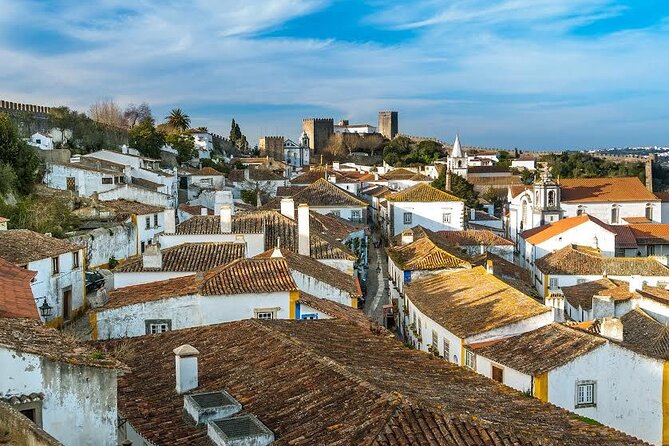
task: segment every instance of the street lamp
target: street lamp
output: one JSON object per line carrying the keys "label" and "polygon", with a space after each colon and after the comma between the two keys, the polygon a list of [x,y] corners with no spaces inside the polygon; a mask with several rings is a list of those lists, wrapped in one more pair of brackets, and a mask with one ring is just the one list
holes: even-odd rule
{"label": "street lamp", "polygon": [[38,307],[40,313],[43,318],[46,319],[52,315],[53,306],[52,308],[52,306],[48,304],[46,297],[43,297],[43,303],[40,305]]}
{"label": "street lamp", "polygon": [[377,264],[377,270],[376,268],[377,273],[381,273],[382,267],[381,269],[381,264],[379,261]]}

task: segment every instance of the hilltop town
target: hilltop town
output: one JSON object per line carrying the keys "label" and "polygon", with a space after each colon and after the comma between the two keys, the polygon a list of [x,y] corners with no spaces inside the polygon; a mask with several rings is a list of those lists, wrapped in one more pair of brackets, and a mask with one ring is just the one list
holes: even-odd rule
{"label": "hilltop town", "polygon": [[50,107],[1,100],[0,113],[0,444],[25,445],[525,445],[666,445],[669,439],[669,174],[653,151],[632,156],[604,152],[533,152],[468,146],[465,133],[447,141],[402,133],[399,111],[380,111],[371,124],[331,118],[297,118],[293,134],[261,136],[250,142],[234,119],[228,133],[207,128],[177,107],[166,117],[154,116],[148,103],[121,108],[111,101],[96,102],[86,114],[63,107]]}

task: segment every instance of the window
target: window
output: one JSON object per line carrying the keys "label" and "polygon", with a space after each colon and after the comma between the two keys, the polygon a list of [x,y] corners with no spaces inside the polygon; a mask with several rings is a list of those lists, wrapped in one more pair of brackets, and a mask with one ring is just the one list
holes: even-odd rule
{"label": "window", "polygon": [[145,249],[145,242],[143,241],[141,242],[140,243],[140,253],[144,253]]}
{"label": "window", "polygon": [[405,212],[403,216],[404,222],[405,225],[409,225],[412,224],[412,213],[410,212]]}
{"label": "window", "polygon": [[59,273],[59,257],[54,257],[51,259],[52,263],[52,275],[55,275]]}
{"label": "window", "polygon": [[592,407],[596,406],[596,385],[595,381],[577,381],[576,386],[576,408]]}
{"label": "window", "polygon": [[74,252],[72,253],[73,263],[73,269],[75,269],[79,268],[79,252]]}
{"label": "window", "polygon": [[158,220],[159,218],[158,214],[154,214],[154,226],[159,226]]}
{"label": "window", "polygon": [[451,214],[449,213],[443,213],[442,216],[442,222],[445,224],[450,224],[451,222]]}
{"label": "window", "polygon": [[171,319],[151,319],[149,320],[145,320],[145,330],[146,334],[157,334],[169,331],[171,331],[172,323]]}
{"label": "window", "polygon": [[555,191],[549,191],[548,194],[548,206],[550,207],[554,207],[555,205]]}
{"label": "window", "polygon": [[652,256],[655,255],[655,245],[647,245],[647,254],[648,256]]}
{"label": "window", "polygon": [[270,311],[260,311],[255,313],[255,317],[258,319],[269,320],[276,318],[274,312]]}
{"label": "window", "polygon": [[309,313],[311,314],[302,314],[301,317],[302,320],[317,320],[318,318],[318,314],[314,313]]}
{"label": "window", "polygon": [[436,331],[437,330],[432,330],[431,334],[432,338],[432,348],[433,352],[437,353],[438,351],[438,335]]}
{"label": "window", "polygon": [[332,211],[332,214],[336,216],[336,217],[340,217],[340,211],[338,210],[334,210],[336,211]]}
{"label": "window", "polygon": [[42,427],[42,401],[38,400],[25,403],[13,404],[12,403],[12,407],[25,416],[39,427]]}
{"label": "window", "polygon": [[653,208],[651,204],[647,204],[646,206],[645,213],[646,219],[653,221]]}
{"label": "window", "polygon": [[352,210],[351,213],[351,221],[357,222],[361,222],[362,219],[360,210]]}
{"label": "window", "polygon": [[577,284],[581,284],[586,283],[586,280],[584,279],[577,279]]}
{"label": "window", "polygon": [[41,139],[36,139],[36,143],[39,144],[41,144]]}
{"label": "window", "polygon": [[577,216],[583,215],[585,212],[585,208],[582,206],[578,206],[577,211]]}
{"label": "window", "polygon": [[443,341],[443,355],[444,359],[449,360],[450,354],[450,344],[448,340],[448,339],[445,338]]}
{"label": "window", "polygon": [[549,288],[554,289],[558,288],[559,287],[559,283],[558,278],[549,278]]}
{"label": "window", "polygon": [[476,366],[475,361],[475,356],[474,352],[468,349],[465,349],[465,366],[467,367],[475,370]]}
{"label": "window", "polygon": [[113,178],[103,177],[102,180],[102,184],[113,184]]}
{"label": "window", "polygon": [[151,227],[151,219],[150,217],[146,217],[145,220],[145,229],[150,229]]}
{"label": "window", "polygon": [[616,205],[614,205],[611,210],[611,222],[612,224],[616,224],[619,223],[619,207]]}

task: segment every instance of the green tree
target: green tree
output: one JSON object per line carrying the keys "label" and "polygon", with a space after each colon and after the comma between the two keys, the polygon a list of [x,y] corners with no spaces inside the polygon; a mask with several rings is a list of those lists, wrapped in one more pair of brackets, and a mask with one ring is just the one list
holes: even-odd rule
{"label": "green tree", "polygon": [[170,110],[170,114],[166,117],[168,125],[174,129],[179,131],[183,131],[187,130],[190,126],[191,122],[189,115],[185,114],[182,109],[178,108]]}
{"label": "green tree", "polygon": [[63,138],[62,144],[67,144],[67,139],[65,133],[66,130],[71,130],[74,126],[76,118],[76,112],[71,111],[68,107],[62,106],[64,107],[54,107],[49,110],[48,117],[49,125],[59,131]]}
{"label": "green tree", "polygon": [[164,145],[165,139],[164,135],[155,129],[154,120],[150,117],[145,117],[136,125],[128,131],[129,140],[129,144],[138,150],[142,155],[154,158],[160,158],[160,148]]}
{"label": "green tree", "polygon": [[231,124],[231,128],[229,138],[232,143],[236,145],[237,142],[242,136],[241,130],[238,124],[236,123],[234,118],[233,117]]}
{"label": "green tree", "polygon": [[187,132],[173,132],[165,135],[165,142],[177,151],[177,162],[181,164],[189,161],[197,156],[197,152],[195,146],[192,136]]}
{"label": "green tree", "polygon": [[[463,200],[468,207],[479,207],[478,198],[479,194],[474,190],[474,186],[461,176],[456,174],[451,174],[451,188],[450,192]],[[445,168],[440,173],[437,179],[432,182],[432,186],[441,190],[445,190],[447,172]]]}
{"label": "green tree", "polygon": [[21,194],[27,194],[31,192],[37,177],[40,162],[34,150],[19,138],[18,130],[7,114],[0,113],[0,163],[10,166],[16,177],[15,187]]}

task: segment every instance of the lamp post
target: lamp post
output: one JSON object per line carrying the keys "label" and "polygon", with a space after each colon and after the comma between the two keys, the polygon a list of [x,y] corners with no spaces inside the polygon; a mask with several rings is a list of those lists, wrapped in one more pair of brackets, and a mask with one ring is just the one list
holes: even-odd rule
{"label": "lamp post", "polygon": [[45,320],[52,315],[53,308],[52,306],[48,304],[46,297],[43,297],[43,303],[37,307],[40,313],[40,314]]}

